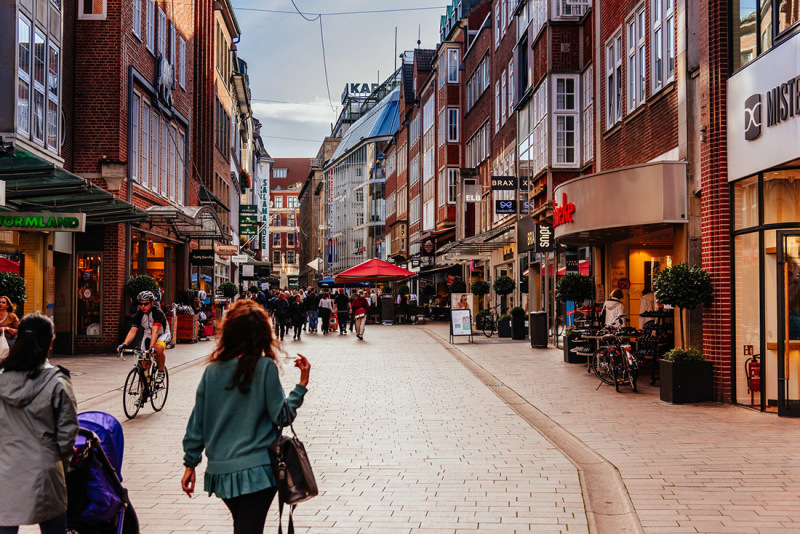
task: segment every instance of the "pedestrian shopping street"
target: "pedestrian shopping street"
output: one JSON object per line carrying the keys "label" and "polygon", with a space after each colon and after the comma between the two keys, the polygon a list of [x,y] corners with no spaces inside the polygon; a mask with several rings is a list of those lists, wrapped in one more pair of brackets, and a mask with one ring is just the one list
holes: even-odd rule
{"label": "pedestrian shopping street", "polygon": [[[658,389],[641,380],[638,394],[603,385],[581,365],[564,363],[560,349],[532,349],[528,343],[482,337],[449,345],[447,323],[367,327],[364,342],[350,336],[305,334],[301,341],[285,341],[289,356],[301,351],[312,363],[310,387],[294,427],[306,445],[320,488],[320,496],[296,507],[297,532],[571,532],[789,532],[800,519],[800,459],[793,444],[800,441],[800,421],[724,404],[674,405],[659,401]],[[122,474],[145,533],[194,532],[230,532],[231,518],[223,503],[202,493],[203,462],[198,469],[198,492],[191,500],[179,490],[183,471],[181,441],[211,342],[178,345],[166,353],[171,385],[166,407],[158,414],[146,405],[134,420],[124,421],[120,387],[133,363],[110,356],[74,356],[54,359],[71,370],[80,410],[106,410],[122,420],[126,444]],[[287,362],[281,379],[285,389],[293,388],[298,372]],[[272,506],[265,530],[273,532],[277,521],[277,505]],[[24,527],[21,532],[39,532],[35,527]]]}

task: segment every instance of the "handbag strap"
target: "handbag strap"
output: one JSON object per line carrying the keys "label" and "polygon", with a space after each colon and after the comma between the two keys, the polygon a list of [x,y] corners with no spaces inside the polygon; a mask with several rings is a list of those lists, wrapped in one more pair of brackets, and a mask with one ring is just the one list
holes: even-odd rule
{"label": "handbag strap", "polygon": [[[293,513],[295,509],[296,505],[291,505],[289,511],[289,520],[287,528],[287,534],[295,534],[293,520]],[[284,504],[283,500],[279,497],[279,523],[278,534],[282,534],[282,516]]]}
{"label": "handbag strap", "polygon": [[[282,434],[284,428],[289,427],[294,437],[297,438],[297,436],[295,432],[291,421],[291,417],[288,405],[285,399],[284,401],[283,410],[279,419],[279,423],[278,427],[279,431],[279,435]],[[284,424],[284,413],[288,424]]]}

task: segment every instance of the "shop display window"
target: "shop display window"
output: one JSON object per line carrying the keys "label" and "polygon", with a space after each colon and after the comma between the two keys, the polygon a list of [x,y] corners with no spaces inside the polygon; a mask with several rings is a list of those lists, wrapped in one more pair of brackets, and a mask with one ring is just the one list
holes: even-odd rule
{"label": "shop display window", "polygon": [[734,229],[737,230],[756,226],[759,224],[758,193],[758,176],[754,176],[739,181],[734,184],[734,207],[733,211],[734,225]]}
{"label": "shop display window", "polygon": [[758,232],[735,236],[734,241],[735,297],[735,361],[737,381],[736,387],[738,403],[748,405],[752,402],[760,406],[760,392],[756,391],[752,398],[748,390],[748,386],[745,365],[746,360],[753,355],[760,353],[761,316],[760,301],[759,246]]}
{"label": "shop display window", "polygon": [[78,289],[76,334],[80,336],[100,336],[102,323],[101,288],[102,253],[78,253],[77,258],[77,285]]}
{"label": "shop display window", "polygon": [[764,172],[764,224],[785,223],[795,223],[800,220],[800,169]]}

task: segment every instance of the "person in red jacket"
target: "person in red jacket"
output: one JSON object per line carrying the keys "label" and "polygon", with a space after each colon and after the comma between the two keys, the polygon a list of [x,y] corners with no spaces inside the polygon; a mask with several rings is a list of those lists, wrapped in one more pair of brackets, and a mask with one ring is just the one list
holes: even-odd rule
{"label": "person in red jacket", "polygon": [[365,328],[367,313],[369,309],[369,301],[365,298],[363,290],[359,290],[357,295],[353,300],[351,306],[356,322],[356,331],[358,339],[363,340],[363,337]]}

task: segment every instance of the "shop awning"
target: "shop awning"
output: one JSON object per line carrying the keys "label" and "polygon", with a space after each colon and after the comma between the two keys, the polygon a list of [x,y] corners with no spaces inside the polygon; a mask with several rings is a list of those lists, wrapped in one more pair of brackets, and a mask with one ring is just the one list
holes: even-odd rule
{"label": "shop awning", "polygon": [[147,207],[148,222],[163,224],[172,228],[179,237],[187,239],[209,239],[221,241],[229,239],[223,233],[221,225],[216,213],[210,206],[191,206],[181,207],[165,205]]}
{"label": "shop awning", "polygon": [[510,223],[503,226],[489,230],[480,234],[449,243],[437,250],[436,255],[441,256],[446,254],[453,259],[469,259],[482,258],[505,245],[514,243],[514,236],[505,236],[505,234],[511,231],[514,227],[514,223]]}
{"label": "shop awning", "polygon": [[45,212],[49,211],[86,213],[86,224],[110,224],[141,221],[147,218],[146,213],[83,178],[58,167],[48,161],[16,148],[8,148],[0,151],[0,180],[5,181],[6,193],[6,204],[0,210],[15,211]]}

